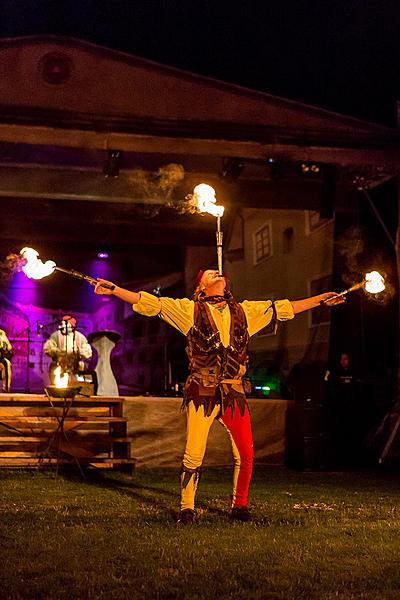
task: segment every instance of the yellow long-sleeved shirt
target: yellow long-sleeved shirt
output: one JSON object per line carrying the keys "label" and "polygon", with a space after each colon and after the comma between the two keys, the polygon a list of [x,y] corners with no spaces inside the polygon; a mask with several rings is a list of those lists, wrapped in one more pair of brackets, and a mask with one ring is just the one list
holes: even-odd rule
{"label": "yellow long-sleeved shirt", "polygon": [[[159,298],[146,292],[141,291],[139,303],[133,305],[133,311],[146,316],[159,316],[186,336],[194,323],[194,301],[187,298],[175,299],[164,297]],[[239,303],[245,312],[249,334],[251,337],[270,323],[273,315],[272,300],[260,301],[245,301]],[[230,311],[227,305],[221,311],[212,305],[208,304],[212,316],[220,334],[222,344],[227,347],[229,343],[230,325]],[[275,300],[277,319],[283,321],[293,319],[294,313],[290,300]]]}

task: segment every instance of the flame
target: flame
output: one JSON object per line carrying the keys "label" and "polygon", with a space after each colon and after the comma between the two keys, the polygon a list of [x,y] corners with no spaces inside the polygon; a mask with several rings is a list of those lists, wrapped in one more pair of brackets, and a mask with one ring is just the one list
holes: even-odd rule
{"label": "flame", "polygon": [[365,288],[367,292],[375,294],[381,292],[385,289],[384,278],[380,274],[380,273],[376,271],[371,272],[367,273],[365,278],[366,282],[365,284]]}
{"label": "flame", "polygon": [[210,185],[202,183],[196,186],[193,191],[193,197],[197,203],[197,207],[200,212],[206,212],[216,217],[222,217],[224,212],[224,207],[221,205],[216,205],[215,191]]}
{"label": "flame", "polygon": [[53,273],[56,267],[56,262],[49,260],[44,263],[38,258],[39,254],[34,248],[24,247],[19,253],[25,258],[26,262],[22,269],[26,276],[32,279],[41,279]]}
{"label": "flame", "polygon": [[61,366],[59,366],[55,368],[54,373],[54,383],[57,388],[65,388],[68,386],[69,376],[67,372],[63,373],[63,375],[61,375]]}

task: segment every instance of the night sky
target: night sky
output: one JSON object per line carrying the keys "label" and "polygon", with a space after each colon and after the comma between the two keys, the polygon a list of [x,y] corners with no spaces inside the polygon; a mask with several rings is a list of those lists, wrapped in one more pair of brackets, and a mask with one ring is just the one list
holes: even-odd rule
{"label": "night sky", "polygon": [[398,0],[295,0],[230,2],[220,0],[1,0],[0,37],[10,37],[47,33],[76,37],[176,67],[369,120],[394,125],[396,121],[396,101],[400,96],[400,80],[398,76],[400,53],[400,8]]}
{"label": "night sky", "polygon": [[368,120],[391,125],[396,125],[396,100],[400,98],[400,79],[397,74],[400,55],[400,0],[293,0],[236,2],[221,0],[0,0],[0,37],[16,37],[40,34],[54,34],[74,37],[182,69]]}

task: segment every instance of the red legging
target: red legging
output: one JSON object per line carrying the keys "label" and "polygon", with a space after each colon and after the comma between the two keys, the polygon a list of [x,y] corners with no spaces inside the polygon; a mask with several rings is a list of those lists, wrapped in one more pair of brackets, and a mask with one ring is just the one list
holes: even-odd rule
{"label": "red legging", "polygon": [[216,406],[210,416],[205,416],[203,405],[197,410],[191,401],[187,408],[187,435],[181,475],[181,509],[193,508],[198,481],[198,471],[202,463],[206,448],[207,440],[210,428],[216,418],[226,429],[231,441],[234,460],[233,490],[232,497],[232,507],[246,506],[249,486],[252,472],[253,455],[254,455],[249,411],[247,405],[243,417],[240,413],[239,408],[235,407],[234,415],[229,407],[223,415],[220,414],[220,407]]}

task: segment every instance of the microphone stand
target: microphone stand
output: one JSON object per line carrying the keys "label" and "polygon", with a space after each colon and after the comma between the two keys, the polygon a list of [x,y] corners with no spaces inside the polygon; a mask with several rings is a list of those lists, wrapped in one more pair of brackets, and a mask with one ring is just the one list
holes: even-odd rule
{"label": "microphone stand", "polygon": [[[27,333],[27,362],[26,366],[25,387],[25,393],[31,393],[30,386],[30,359],[31,337],[31,330],[33,326],[29,325],[21,331],[15,335],[15,338],[19,338],[22,334]],[[32,325],[36,325],[39,321],[35,321]]]}
{"label": "microphone stand", "polygon": [[[76,358],[78,355],[76,344],[76,327],[72,325],[72,352],[71,352],[73,359],[71,367],[72,368],[72,372],[74,375],[74,370],[76,367]],[[67,357],[68,355],[68,327],[69,323],[68,321],[64,321],[65,341],[65,350]]]}

